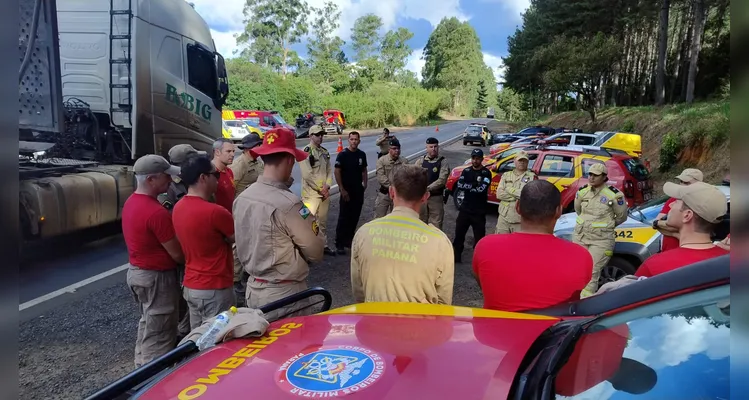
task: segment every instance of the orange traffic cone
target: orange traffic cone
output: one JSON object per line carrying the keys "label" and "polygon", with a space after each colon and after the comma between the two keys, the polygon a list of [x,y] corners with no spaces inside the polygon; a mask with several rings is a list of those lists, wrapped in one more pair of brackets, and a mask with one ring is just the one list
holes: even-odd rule
{"label": "orange traffic cone", "polygon": [[342,152],[343,151],[343,147],[342,138],[339,137],[338,141],[337,152],[338,153]]}
{"label": "orange traffic cone", "polygon": [[439,127],[437,124],[435,131],[435,132],[439,132]]}

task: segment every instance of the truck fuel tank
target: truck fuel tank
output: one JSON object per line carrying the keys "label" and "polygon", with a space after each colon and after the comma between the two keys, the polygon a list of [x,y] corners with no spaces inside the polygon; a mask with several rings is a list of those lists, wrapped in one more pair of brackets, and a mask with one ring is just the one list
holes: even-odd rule
{"label": "truck fuel tank", "polygon": [[81,169],[77,172],[57,176],[29,179],[20,182],[20,207],[26,212],[27,222],[22,218],[20,223],[28,225],[23,228],[33,239],[44,239],[118,221],[121,217],[122,208],[126,200],[134,191],[136,184],[132,167],[115,165],[103,165]]}

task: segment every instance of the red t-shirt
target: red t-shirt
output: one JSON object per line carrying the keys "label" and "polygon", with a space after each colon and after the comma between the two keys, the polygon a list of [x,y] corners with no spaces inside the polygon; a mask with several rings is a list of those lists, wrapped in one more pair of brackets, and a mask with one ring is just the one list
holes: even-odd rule
{"label": "red t-shirt", "polygon": [[220,171],[220,176],[218,182],[218,186],[215,195],[216,204],[220,205],[228,210],[231,215],[232,211],[233,203],[235,196],[235,187],[233,171],[230,168],[226,168],[222,171]]}
{"label": "red t-shirt", "polygon": [[160,204],[156,198],[143,194],[133,193],[125,202],[122,213],[122,226],[123,234],[128,250],[130,264],[139,268],[151,270],[169,270],[175,268],[177,265],[162,244],[171,240],[176,236],[172,223],[172,218],[168,211]]}
{"label": "red t-shirt", "polygon": [[714,247],[706,249],[699,249],[679,248],[663,253],[656,254],[645,260],[636,272],[636,276],[650,277],[701,261],[728,254],[729,252],[715,245]]}
{"label": "red t-shirt", "polygon": [[234,235],[234,223],[231,214],[222,207],[198,197],[185,195],[175,206],[172,212],[174,228],[183,250],[186,262],[184,281],[184,286],[193,289],[203,290],[214,289],[225,289],[233,286],[233,254],[231,244],[226,242],[225,238]]}
{"label": "red t-shirt", "polygon": [[[675,238],[675,237],[663,235],[661,251],[662,252],[669,250],[675,249],[679,247],[679,239]],[[677,200],[674,198],[669,198],[665,203],[660,213],[668,214],[671,208],[672,203]]]}
{"label": "red t-shirt", "polygon": [[589,252],[583,247],[552,235],[532,234],[518,232],[509,234],[493,234],[485,237],[479,241],[475,249],[473,259],[473,269],[481,284],[484,298],[484,308],[505,311],[518,311],[547,308],[567,301],[580,299],[580,293],[592,278],[593,260]]}

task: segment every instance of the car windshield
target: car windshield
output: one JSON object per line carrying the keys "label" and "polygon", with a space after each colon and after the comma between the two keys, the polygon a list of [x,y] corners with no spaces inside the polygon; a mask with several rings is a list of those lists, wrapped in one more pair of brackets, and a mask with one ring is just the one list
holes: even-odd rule
{"label": "car windshield", "polygon": [[541,132],[542,128],[536,127],[528,127],[518,132],[518,134],[532,134]]}
{"label": "car windshield", "polygon": [[703,398],[718,399],[730,399],[730,289],[727,284],[719,287],[693,292],[633,308],[602,319],[587,329],[574,346],[574,351],[556,377],[555,383],[556,399],[594,399],[598,400]]}
{"label": "car windshield", "polygon": [[650,178],[650,173],[643,163],[637,157],[633,157],[622,160],[625,166],[630,173],[635,178],[639,180],[646,180]]}
{"label": "car windshield", "polygon": [[476,133],[480,133],[482,130],[482,128],[478,126],[469,126],[466,130],[467,132]]}
{"label": "car windshield", "polygon": [[643,223],[650,224],[660,212],[664,204],[669,198],[669,196],[662,196],[653,199],[641,204],[640,205],[629,210],[629,216]]}
{"label": "car windshield", "polygon": [[235,120],[229,120],[231,121],[226,121],[226,125],[229,127],[236,128],[241,128],[245,126],[245,124],[243,121]]}
{"label": "car windshield", "polygon": [[281,114],[273,114],[273,118],[278,122],[276,123],[283,124],[287,124],[285,120],[279,115]]}

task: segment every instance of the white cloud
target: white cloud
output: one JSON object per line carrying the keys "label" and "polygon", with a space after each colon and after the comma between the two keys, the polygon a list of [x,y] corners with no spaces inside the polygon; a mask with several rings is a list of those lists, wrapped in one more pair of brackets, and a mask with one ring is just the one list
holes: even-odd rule
{"label": "white cloud", "polygon": [[501,57],[493,55],[487,52],[483,52],[483,59],[486,65],[492,69],[495,78],[497,82],[502,82],[504,75],[505,67],[501,58]]}
{"label": "white cloud", "polygon": [[498,4],[504,8],[507,11],[514,14],[520,21],[521,13],[525,12],[530,5],[530,0],[480,0],[481,2],[488,3]]}
{"label": "white cloud", "polygon": [[[442,18],[456,17],[462,21],[467,21],[470,17],[461,9],[459,0],[444,0],[437,2],[426,0],[331,0],[338,5],[341,14],[340,25],[336,34],[345,40],[350,42],[350,33],[356,19],[365,14],[372,13],[381,17],[384,31],[396,28],[397,18],[423,19],[429,22],[434,28]],[[244,29],[243,19],[244,0],[190,0],[194,5],[196,10],[206,21],[211,28],[217,46],[222,55],[227,58],[232,57],[232,53],[237,47],[232,35],[239,33]],[[308,0],[308,4],[313,7],[322,8],[326,0]]]}
{"label": "white cloud", "polygon": [[408,59],[407,63],[405,68],[416,73],[417,78],[420,82],[422,79],[422,70],[425,64],[425,60],[421,60],[422,53],[422,49],[416,49],[411,55]]}

